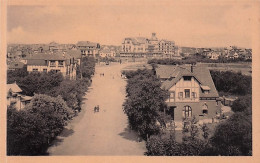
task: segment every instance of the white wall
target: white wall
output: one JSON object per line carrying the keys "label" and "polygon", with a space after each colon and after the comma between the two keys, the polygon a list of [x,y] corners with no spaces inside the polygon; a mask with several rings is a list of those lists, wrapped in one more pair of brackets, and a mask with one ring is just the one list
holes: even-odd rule
{"label": "white wall", "polygon": [[[184,79],[182,78],[173,86],[168,90],[170,91],[174,91],[175,93],[175,101],[169,101],[172,102],[199,102],[199,88],[200,90],[199,82],[193,77],[192,76],[191,81],[184,81]],[[190,89],[190,98],[185,98],[185,94],[184,90],[186,89]],[[183,97],[181,100],[179,97],[179,92],[183,92]],[[192,97],[192,92],[194,92],[196,93],[196,97],[194,100]]]}

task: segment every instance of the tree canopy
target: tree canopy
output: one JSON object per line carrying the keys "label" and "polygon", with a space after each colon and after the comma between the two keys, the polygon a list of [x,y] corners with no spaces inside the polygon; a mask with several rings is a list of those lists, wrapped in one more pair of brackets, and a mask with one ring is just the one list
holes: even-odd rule
{"label": "tree canopy", "polygon": [[72,116],[72,111],[66,104],[61,97],[54,98],[46,95],[35,95],[32,100],[30,104],[26,106],[25,110],[18,111],[12,106],[7,109],[7,155],[41,155],[45,153],[50,143],[63,129],[71,118]]}
{"label": "tree canopy", "polygon": [[156,121],[160,118],[160,114],[166,106],[165,101],[167,95],[166,91],[162,90],[160,87],[160,81],[155,77],[151,71],[147,70],[137,70],[132,77],[128,79],[127,84],[126,90],[127,94],[127,98],[124,104],[124,111],[128,117],[130,127],[139,133],[140,136],[145,139],[147,135],[151,135],[155,134],[159,132],[159,128],[155,125]]}

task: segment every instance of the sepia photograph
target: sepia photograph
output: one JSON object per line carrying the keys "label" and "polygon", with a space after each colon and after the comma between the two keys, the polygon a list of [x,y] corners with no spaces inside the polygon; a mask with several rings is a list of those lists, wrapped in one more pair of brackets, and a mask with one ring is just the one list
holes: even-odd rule
{"label": "sepia photograph", "polygon": [[252,109],[252,61],[254,50],[254,23],[256,7],[256,1],[204,1],[132,0],[128,1],[118,0],[83,1],[79,3],[67,0],[53,3],[6,3],[6,49],[3,55],[6,66],[4,103],[6,112],[5,128],[6,134],[5,150],[6,156],[167,156],[253,156]]}

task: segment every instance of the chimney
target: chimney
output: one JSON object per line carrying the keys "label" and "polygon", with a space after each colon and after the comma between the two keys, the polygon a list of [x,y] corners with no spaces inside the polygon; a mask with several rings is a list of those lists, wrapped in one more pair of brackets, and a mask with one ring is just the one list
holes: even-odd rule
{"label": "chimney", "polygon": [[191,64],[191,72],[193,73],[195,65],[196,64]]}

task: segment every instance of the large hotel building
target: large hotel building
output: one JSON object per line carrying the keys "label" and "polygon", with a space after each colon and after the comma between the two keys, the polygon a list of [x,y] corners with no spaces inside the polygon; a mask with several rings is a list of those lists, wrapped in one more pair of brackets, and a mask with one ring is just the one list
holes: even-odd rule
{"label": "large hotel building", "polygon": [[178,52],[176,51],[178,50],[176,46],[174,41],[162,40],[158,40],[157,36],[156,38],[156,33],[152,33],[152,35],[150,39],[143,37],[128,37],[123,40],[120,55],[120,57],[133,57],[140,58],[138,57],[151,58],[178,58],[179,56]]}

